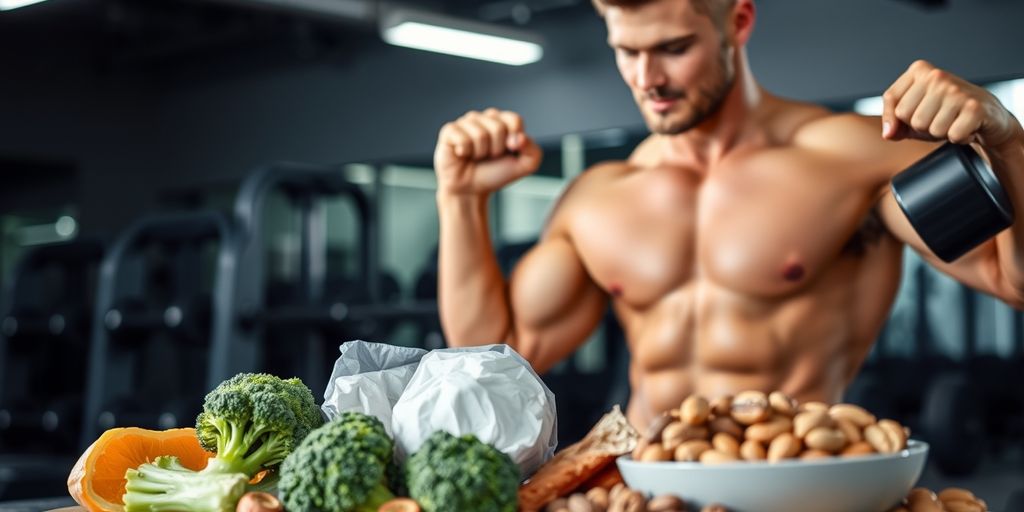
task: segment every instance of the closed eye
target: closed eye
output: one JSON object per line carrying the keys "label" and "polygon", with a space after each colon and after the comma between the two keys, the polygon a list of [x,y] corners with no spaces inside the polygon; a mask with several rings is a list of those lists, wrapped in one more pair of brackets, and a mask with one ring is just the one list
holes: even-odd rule
{"label": "closed eye", "polygon": [[677,37],[659,42],[642,50],[616,44],[609,42],[619,56],[629,58],[635,58],[642,51],[651,51],[671,55],[683,55],[695,43],[697,38],[696,34],[688,34],[688,35]]}
{"label": "closed eye", "polygon": [[680,55],[684,53],[692,46],[692,42],[674,42],[674,43],[660,47],[660,50],[665,53],[672,55]]}

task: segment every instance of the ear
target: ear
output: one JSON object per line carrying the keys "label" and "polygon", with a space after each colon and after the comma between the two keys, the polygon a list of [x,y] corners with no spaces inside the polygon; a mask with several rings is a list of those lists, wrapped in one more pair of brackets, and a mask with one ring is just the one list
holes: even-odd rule
{"label": "ear", "polygon": [[736,0],[728,19],[729,29],[733,36],[734,42],[738,47],[745,46],[752,34],[754,28],[756,16],[756,9],[752,0]]}

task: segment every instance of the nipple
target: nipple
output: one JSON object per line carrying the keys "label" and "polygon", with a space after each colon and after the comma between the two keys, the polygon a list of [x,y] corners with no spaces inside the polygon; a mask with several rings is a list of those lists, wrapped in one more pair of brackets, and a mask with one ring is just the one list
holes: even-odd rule
{"label": "nipple", "polygon": [[623,287],[619,284],[616,283],[609,286],[609,292],[612,296],[616,297],[620,297],[623,293]]}
{"label": "nipple", "polygon": [[798,281],[805,275],[805,269],[799,262],[789,262],[784,266],[782,274],[784,279],[793,282]]}

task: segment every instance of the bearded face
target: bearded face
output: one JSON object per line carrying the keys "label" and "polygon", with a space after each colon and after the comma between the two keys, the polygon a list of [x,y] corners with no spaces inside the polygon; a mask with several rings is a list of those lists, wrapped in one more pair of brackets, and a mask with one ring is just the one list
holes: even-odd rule
{"label": "bearded face", "polygon": [[735,82],[734,47],[729,44],[718,25],[708,15],[697,12],[690,3],[676,0],[663,0],[648,3],[632,8],[608,8],[605,17],[609,33],[609,43],[615,51],[619,71],[630,88],[649,129],[655,134],[678,134],[700,124],[718,110]]}
{"label": "bearded face", "polygon": [[671,135],[684,132],[698,125],[717,112],[734,83],[735,74],[730,62],[725,59],[723,55],[718,64],[709,68],[703,80],[689,87],[674,88],[668,85],[652,88],[646,91],[634,91],[635,98],[647,125],[652,133]]}

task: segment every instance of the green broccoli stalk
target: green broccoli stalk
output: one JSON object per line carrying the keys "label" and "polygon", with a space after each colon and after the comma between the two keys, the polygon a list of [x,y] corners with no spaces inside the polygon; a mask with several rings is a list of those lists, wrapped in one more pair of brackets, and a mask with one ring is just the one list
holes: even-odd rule
{"label": "green broccoli stalk", "polygon": [[427,438],[418,451],[405,461],[406,480],[411,498],[418,502],[424,512],[458,511],[463,512],[516,512],[518,507],[519,469],[510,457],[491,446],[480,441],[471,434],[456,437],[444,431],[438,431]]}
{"label": "green broccoli stalk", "polygon": [[240,374],[224,382],[206,396],[203,412],[197,417],[196,428],[201,447],[218,455],[209,462],[207,469],[219,472],[237,472],[252,476],[265,469],[275,469],[311,430],[322,424],[322,417],[310,391],[299,379],[284,380],[268,374]]}
{"label": "green broccoli stalk", "polygon": [[212,396],[199,420],[203,426],[204,431],[196,430],[201,439],[204,434],[213,438],[212,444],[209,439],[202,443],[205,449],[212,449],[218,455],[207,464],[209,469],[219,472],[236,472],[253,475],[265,468],[271,468],[279,464],[297,443],[295,437],[297,423],[294,414],[279,395],[259,391],[249,396],[222,393]]}
{"label": "green broccoli stalk", "polygon": [[177,457],[169,456],[161,456],[152,463],[145,464],[136,469],[128,469],[126,475],[128,480],[124,502],[126,512],[161,511],[194,512],[233,512],[238,501],[246,491],[247,477],[240,473],[210,474],[200,478],[196,478],[197,473],[181,465]]}
{"label": "green broccoli stalk", "polygon": [[[196,501],[196,489],[206,489],[210,492],[217,492],[218,488],[203,486],[208,479],[216,480],[222,475],[241,476],[247,482],[264,469],[271,471],[254,488],[273,489],[277,482],[277,470],[282,462],[309,432],[322,424],[322,417],[310,390],[298,379],[284,380],[268,374],[240,374],[222,383],[206,396],[202,413],[197,417],[196,433],[202,448],[217,453],[202,471],[167,472],[152,464],[145,464],[125,474],[128,482],[124,502],[148,503],[153,499],[150,495],[163,488],[164,499],[173,502],[181,501],[181,495]],[[136,508],[135,510],[162,510],[157,508]],[[144,497],[132,496],[136,493],[144,493]]]}
{"label": "green broccoli stalk", "polygon": [[346,412],[308,435],[281,465],[280,489],[284,506],[290,512],[376,512],[379,506],[395,497],[388,488],[387,468],[393,457],[393,443],[378,418],[354,412]]}

